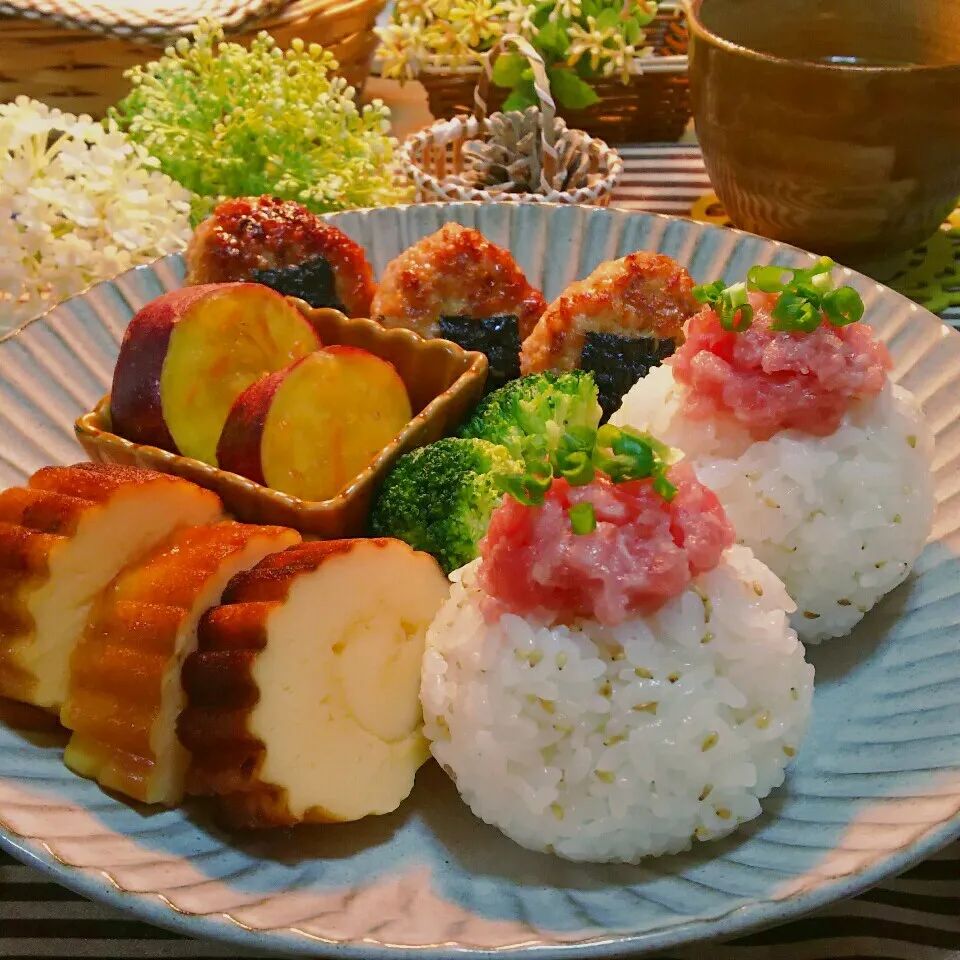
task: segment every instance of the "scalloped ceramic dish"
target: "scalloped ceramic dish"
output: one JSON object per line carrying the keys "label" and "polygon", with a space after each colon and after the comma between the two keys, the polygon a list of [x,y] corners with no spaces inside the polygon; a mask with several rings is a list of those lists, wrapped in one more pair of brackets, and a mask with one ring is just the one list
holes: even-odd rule
{"label": "scalloped ceramic dish", "polygon": [[[723,938],[790,918],[861,890],[960,837],[960,337],[918,306],[857,274],[844,275],[864,296],[868,318],[892,351],[896,378],[917,394],[936,433],[935,477],[938,505],[933,537],[912,578],[872,612],[851,637],[812,650],[818,683],[810,732],[784,786],[764,803],[765,813],[727,841],[699,845],[689,854],[628,866],[586,866],[526,852],[475,819],[434,764],[422,769],[413,795],[395,814],[350,825],[228,838],[209,827],[200,808],[156,813],[123,804],[65,769],[56,737],[19,732],[0,718],[0,845],[82,893],[188,935],[218,938],[243,948],[275,954],[392,960],[414,953],[423,960],[465,955],[489,958],[624,958],[705,938]],[[493,241],[510,247],[531,282],[551,296],[604,260],[638,249],[660,250],[686,264],[697,279],[740,280],[752,263],[808,264],[809,255],[755,237],[694,222],[596,209],[494,204],[342,213],[334,221],[365,247],[377,273],[401,250],[450,219],[478,227]],[[0,343],[0,484],[17,484],[42,465],[77,460],[72,422],[106,392],[124,325],[143,303],[180,282],[183,262],[174,256],[95,288]]]}
{"label": "scalloped ceramic dish", "polygon": [[453,431],[482,397],[489,362],[483,353],[465,351],[455,343],[439,339],[426,340],[407,329],[386,329],[374,321],[348,318],[335,309],[315,309],[298,300],[296,305],[310,320],[324,345],[343,344],[362,348],[392,363],[406,387],[415,416],[360,474],[334,497],[323,501],[304,501],[199,461],[151,446],[134,443],[112,432],[108,396],[100,400],[94,410],[78,418],[75,427],[78,441],[91,460],[139,466],[188,479],[219,494],[228,510],[239,520],[250,523],[290,526],[308,536],[326,539],[363,535],[370,504],[376,487],[402,453],[427,444]]}

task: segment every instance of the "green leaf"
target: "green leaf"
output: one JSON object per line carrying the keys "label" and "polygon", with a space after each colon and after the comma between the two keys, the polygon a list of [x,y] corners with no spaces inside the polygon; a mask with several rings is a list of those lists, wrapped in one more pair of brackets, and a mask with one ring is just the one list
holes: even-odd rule
{"label": "green leaf", "polygon": [[568,68],[552,68],[549,72],[551,88],[560,104],[570,109],[583,109],[599,102],[599,97],[588,84]]}
{"label": "green leaf", "polygon": [[585,18],[589,16],[597,16],[603,11],[603,5],[602,0],[583,0],[581,7],[582,17],[584,21],[583,25],[585,25]]}
{"label": "green leaf", "polygon": [[541,52],[548,63],[558,60],[562,60],[570,44],[567,34],[569,27],[570,21],[564,18],[560,18],[555,21],[548,21],[533,39],[534,46]]}
{"label": "green leaf", "polygon": [[524,111],[528,106],[536,105],[538,101],[532,80],[522,79],[514,88],[505,101],[501,109],[505,111],[517,110]]}
{"label": "green leaf", "polygon": [[512,88],[522,80],[524,71],[527,67],[527,60],[519,53],[501,54],[495,62],[493,69],[493,82],[500,87]]}
{"label": "green leaf", "polygon": [[624,31],[625,38],[628,44],[635,47],[639,45],[643,37],[643,31],[639,22],[635,18],[631,18],[626,21]]}
{"label": "green leaf", "polygon": [[554,48],[560,60],[564,58],[570,46],[569,28],[571,23],[570,19],[561,18],[558,20],[559,34]]}
{"label": "green leaf", "polygon": [[595,70],[590,66],[590,56],[581,56],[574,66],[573,69],[578,76],[588,81],[597,77],[602,73],[600,69]]}
{"label": "green leaf", "polygon": [[619,10],[608,7],[600,12],[596,19],[597,29],[602,30],[612,28],[616,28],[620,22],[620,14]]}
{"label": "green leaf", "polygon": [[546,48],[553,46],[556,42],[559,33],[558,22],[548,20],[541,28],[536,37],[536,41],[541,47]]}
{"label": "green leaf", "polygon": [[538,5],[535,13],[531,19],[535,27],[542,28],[548,22],[555,5],[553,2]]}

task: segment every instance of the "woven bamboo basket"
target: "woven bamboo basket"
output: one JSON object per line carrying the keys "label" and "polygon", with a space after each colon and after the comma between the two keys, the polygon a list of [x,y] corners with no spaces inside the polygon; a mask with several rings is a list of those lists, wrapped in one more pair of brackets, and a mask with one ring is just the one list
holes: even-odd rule
{"label": "woven bamboo basket", "polygon": [[[474,116],[461,115],[448,120],[440,120],[407,138],[403,147],[402,160],[405,172],[415,186],[417,202],[479,201],[483,202],[550,203],[607,206],[623,171],[623,163],[619,154],[605,143],[578,130],[563,131],[563,124],[557,124],[556,106],[551,94],[545,64],[540,56],[527,41],[518,36],[503,37],[485,56],[478,83],[472,93]],[[500,187],[479,189],[465,182],[464,146],[470,141],[482,140],[490,133],[491,121],[487,105],[491,90],[493,65],[498,54],[510,46],[515,47],[530,62],[534,75],[534,87],[541,106],[536,113],[542,159],[538,192],[513,192]],[[589,183],[574,189],[557,189],[551,184],[559,168],[558,135],[565,132],[573,152],[587,159]]]}
{"label": "woven bamboo basket", "polygon": [[[682,137],[690,120],[692,112],[687,74],[688,35],[682,10],[678,7],[664,5],[647,29],[648,42],[653,50],[651,57],[644,59],[629,83],[625,85],[617,78],[604,78],[591,82],[601,101],[585,110],[572,110],[559,106],[558,111],[570,128],[579,129],[610,143],[675,142]],[[426,61],[415,78],[426,88],[431,113],[438,118],[471,112],[474,90],[481,72],[480,66],[465,67],[455,71],[432,66]],[[494,86],[490,95],[490,107],[497,111],[509,94],[508,90]]]}
{"label": "woven bamboo basket", "polygon": [[[125,37],[89,29],[61,26],[53,21],[0,15],[0,103],[24,94],[69,112],[101,117],[108,107],[127,94],[131,86],[122,73],[132,66],[156,59],[161,53],[165,40],[137,36]],[[228,35],[230,40],[248,44],[261,29],[271,34],[282,48],[295,38],[319,43],[336,57],[340,64],[340,72],[360,93],[369,75],[370,61],[377,41],[372,28],[386,0],[294,0],[265,18]]]}

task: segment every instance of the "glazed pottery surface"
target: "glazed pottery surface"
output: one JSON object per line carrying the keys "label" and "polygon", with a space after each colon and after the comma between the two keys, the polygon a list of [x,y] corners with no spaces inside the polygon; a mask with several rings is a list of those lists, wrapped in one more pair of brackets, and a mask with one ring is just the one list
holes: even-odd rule
{"label": "glazed pottery surface", "polygon": [[691,35],[690,72],[696,127],[711,180],[734,223],[747,231],[801,246],[853,266],[908,250],[930,237],[953,208],[960,193],[960,2],[945,0],[689,0],[688,13]]}

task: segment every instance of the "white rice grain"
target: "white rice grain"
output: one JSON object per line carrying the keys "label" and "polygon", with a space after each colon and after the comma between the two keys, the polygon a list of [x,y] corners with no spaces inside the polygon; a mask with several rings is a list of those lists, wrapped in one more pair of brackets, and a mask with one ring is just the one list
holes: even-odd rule
{"label": "white rice grain", "polygon": [[693,841],[725,836],[760,813],[760,800],[784,780],[784,768],[799,747],[811,705],[814,673],[786,616],[792,605],[780,582],[743,547],[728,549],[720,565],[655,614],[608,629],[592,622],[550,628],[510,615],[488,626],[479,612],[483,595],[474,582],[476,562],[453,575],[453,591],[428,633],[420,692],[431,749],[475,814],[523,846],[580,861],[635,862],[645,856],[682,851]]}
{"label": "white rice grain", "polygon": [[781,431],[769,440],[756,442],[729,416],[698,422],[685,417],[682,408],[686,388],[675,383],[670,365],[653,369],[629,391],[611,422],[647,431],[682,451],[691,462],[699,479],[717,494],[735,528],[739,542],[747,546],[783,581],[798,607],[791,621],[804,643],[817,643],[827,638],[846,635],[879,600],[907,577],[930,534],[935,504],[931,468],[933,437],[915,398],[905,389],[889,383],[877,397],[855,403],[834,435],[820,438],[795,430]]}

